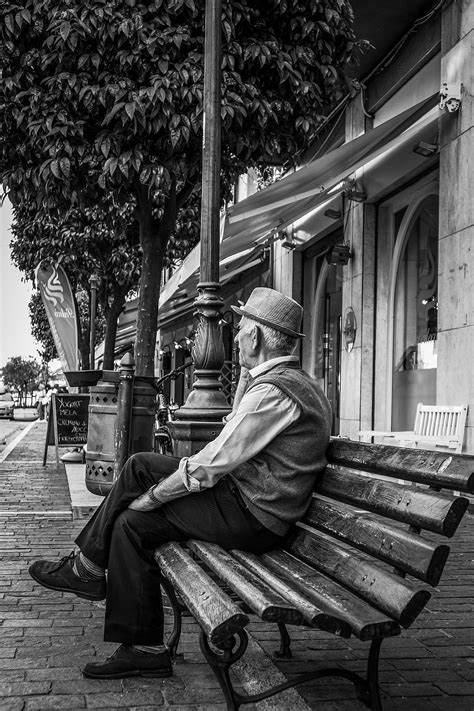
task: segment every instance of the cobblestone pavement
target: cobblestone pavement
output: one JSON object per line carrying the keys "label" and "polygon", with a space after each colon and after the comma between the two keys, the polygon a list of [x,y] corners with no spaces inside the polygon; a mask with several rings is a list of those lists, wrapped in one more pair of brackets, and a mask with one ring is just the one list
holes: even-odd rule
{"label": "cobblestone pavement", "polygon": [[[38,421],[0,464],[2,495],[0,506],[0,711],[31,711],[39,709],[146,709],[167,708],[176,710],[225,709],[222,694],[199,649],[196,624],[190,619],[185,620],[181,651],[185,656],[175,664],[173,678],[163,680],[132,679],[101,681],[83,679],[80,670],[85,662],[108,655],[116,647],[102,642],[103,604],[82,600],[70,595],[48,591],[35,584],[27,572],[30,562],[40,557],[55,557],[69,553],[72,548],[71,542],[93,509],[72,509],[64,466],[55,467],[54,448],[50,448],[47,465],[43,468],[42,462],[46,425]],[[382,647],[381,680],[384,711],[474,711],[474,517],[469,515],[456,535],[454,548],[442,582],[419,621],[401,637],[385,641]],[[356,670],[363,670],[367,647],[356,640],[341,640],[331,635],[296,628],[292,631],[294,659],[285,661],[271,660],[272,651],[278,647],[278,635],[273,628],[254,621],[249,627],[252,637],[250,663],[239,664],[237,682],[247,688],[247,675],[264,683],[269,676],[282,675],[286,677],[310,669],[314,662],[345,664]],[[366,708],[354,698],[353,686],[341,680],[326,680],[291,690],[286,696],[244,708],[253,709],[317,709],[321,711],[358,711]]]}

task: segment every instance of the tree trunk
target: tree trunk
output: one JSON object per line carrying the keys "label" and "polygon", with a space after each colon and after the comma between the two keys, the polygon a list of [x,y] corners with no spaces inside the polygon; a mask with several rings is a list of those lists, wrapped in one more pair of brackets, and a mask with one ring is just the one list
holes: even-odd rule
{"label": "tree trunk", "polygon": [[116,285],[113,286],[113,301],[109,308],[106,309],[106,326],[104,343],[103,370],[113,370],[114,366],[115,344],[116,335],[117,331],[118,319],[123,308],[128,290],[128,287]]}
{"label": "tree trunk", "polygon": [[137,215],[139,223],[140,241],[142,252],[142,265],[139,289],[136,347],[136,376],[154,377],[154,362],[156,339],[158,324],[158,304],[163,260],[169,238],[176,219],[176,189],[174,183],[170,188],[170,194],[166,202],[162,220],[158,222],[152,217],[152,202],[148,195],[148,189],[141,185],[138,191],[138,198]]}
{"label": "tree trunk", "polygon": [[88,370],[90,367],[90,345],[89,341],[90,337],[90,326],[88,325],[84,330],[80,329],[79,332],[79,348],[81,359],[82,370]]}

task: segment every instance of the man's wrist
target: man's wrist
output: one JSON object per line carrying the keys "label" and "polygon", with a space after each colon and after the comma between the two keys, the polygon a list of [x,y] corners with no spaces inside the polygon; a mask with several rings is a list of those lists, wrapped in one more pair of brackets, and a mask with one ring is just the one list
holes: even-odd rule
{"label": "man's wrist", "polygon": [[154,485],[148,489],[147,494],[153,504],[157,505],[162,505],[163,502],[162,502],[156,494],[156,490],[158,486],[156,483],[155,485]]}

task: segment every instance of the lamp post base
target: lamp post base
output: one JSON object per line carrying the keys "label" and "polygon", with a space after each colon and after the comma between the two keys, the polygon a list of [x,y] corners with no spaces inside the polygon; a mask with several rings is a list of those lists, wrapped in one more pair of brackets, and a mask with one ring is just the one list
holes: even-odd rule
{"label": "lamp post base", "polygon": [[198,452],[211,441],[215,439],[219,434],[223,427],[223,423],[215,421],[197,421],[175,420],[167,424],[168,425],[174,446],[174,455],[178,457],[188,457]]}

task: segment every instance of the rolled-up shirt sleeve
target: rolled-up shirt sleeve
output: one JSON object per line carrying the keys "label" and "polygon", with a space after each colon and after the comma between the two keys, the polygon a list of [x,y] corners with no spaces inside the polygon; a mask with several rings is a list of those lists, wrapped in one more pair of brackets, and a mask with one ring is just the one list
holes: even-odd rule
{"label": "rolled-up shirt sleeve", "polygon": [[195,492],[214,486],[221,477],[258,454],[270,442],[299,417],[299,406],[276,386],[266,383],[261,383],[253,387],[243,395],[237,410],[227,422],[217,438],[205,446],[201,451],[190,457],[182,457],[177,471],[159,483],[155,490],[156,496],[162,503]]}

